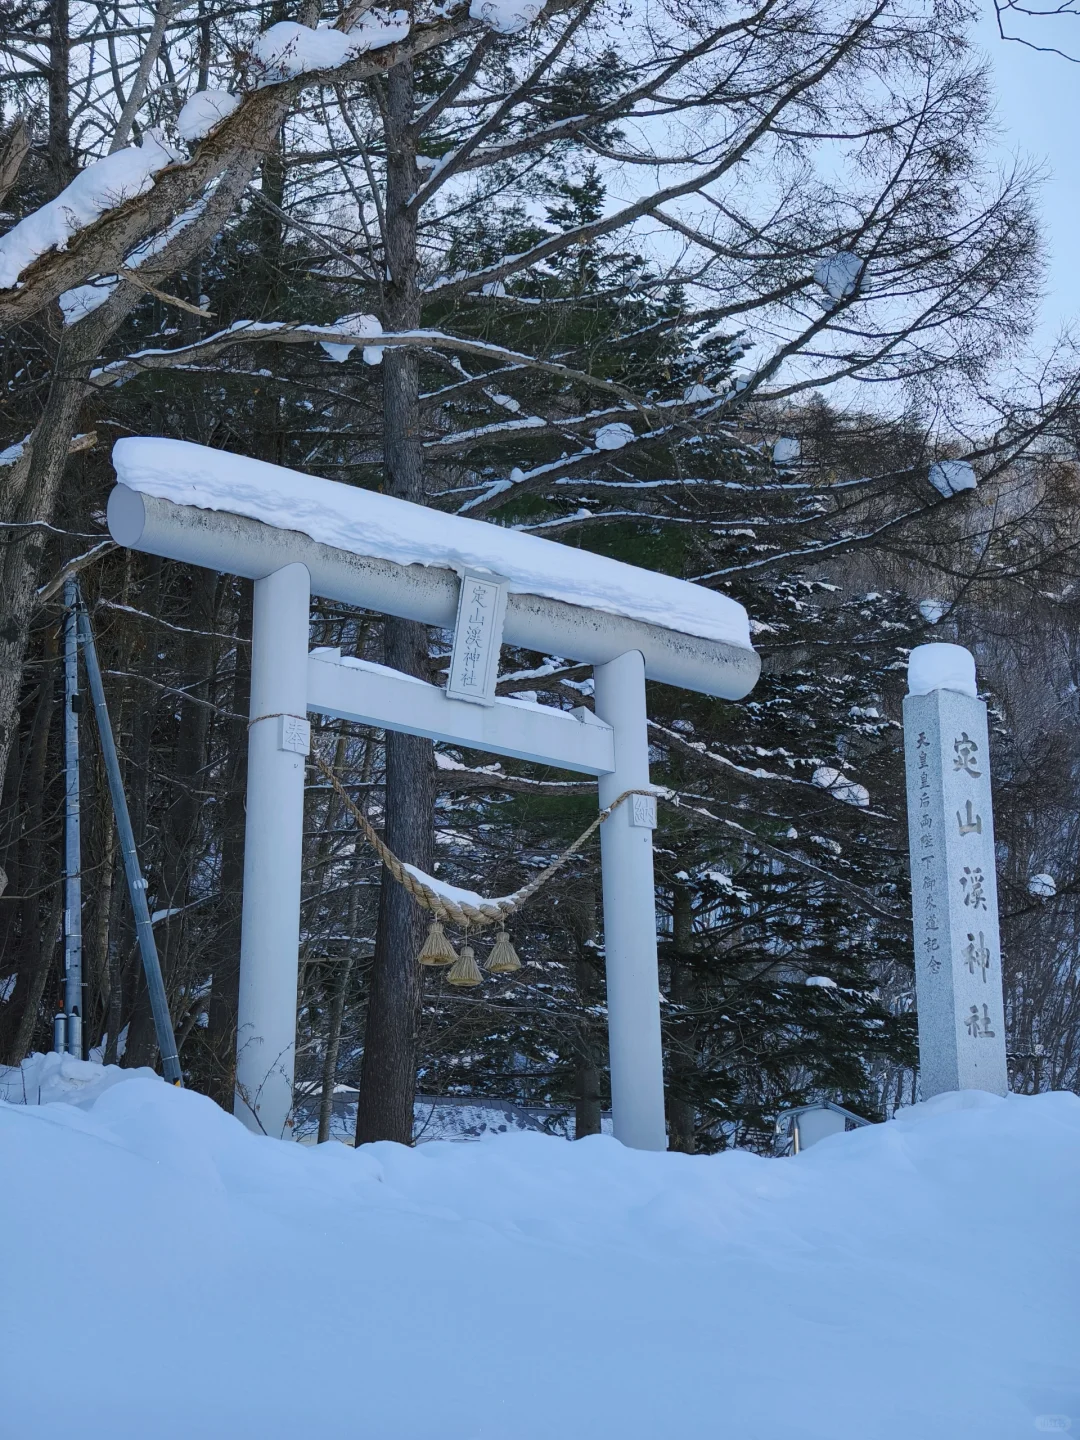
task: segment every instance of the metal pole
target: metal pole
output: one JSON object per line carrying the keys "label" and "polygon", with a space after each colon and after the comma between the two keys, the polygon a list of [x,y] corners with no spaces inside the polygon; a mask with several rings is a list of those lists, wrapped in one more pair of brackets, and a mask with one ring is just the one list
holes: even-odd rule
{"label": "metal pole", "polygon": [[64,659],[65,700],[64,723],[65,795],[65,874],[64,957],[66,1033],[64,1038],[67,1052],[82,1060],[83,972],[82,961],[81,828],[80,805],[78,655],[77,620],[77,592],[73,579],[65,582]]}
{"label": "metal pole", "polygon": [[252,1131],[287,1139],[292,1121],[304,808],[305,757],[308,752],[307,689],[310,595],[309,570],[302,564],[292,563],[255,582],[254,593],[242,925],[238,1011],[237,1074],[234,1112]]}
{"label": "metal pole", "polygon": [[[661,1151],[667,1148],[663,1078],[652,836],[656,812],[653,797],[633,796],[600,827],[613,1129],[616,1137],[629,1147]],[[638,651],[632,651],[594,669],[596,715],[613,727],[615,770],[599,779],[600,806],[608,805],[627,789],[649,787],[649,776],[644,659]]]}
{"label": "metal pole", "polygon": [[135,917],[137,936],[147,983],[164,1076],[171,1084],[182,1085],[182,1077],[166,994],[146,899],[146,882],[141,872],[95,647],[86,609],[80,602],[78,606],[78,629],[83,648],[87,673],[120,841],[129,893]]}

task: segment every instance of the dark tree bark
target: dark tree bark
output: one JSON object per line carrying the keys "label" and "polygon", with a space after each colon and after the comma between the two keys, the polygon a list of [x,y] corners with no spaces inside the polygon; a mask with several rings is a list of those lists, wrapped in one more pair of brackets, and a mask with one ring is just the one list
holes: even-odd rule
{"label": "dark tree bark", "polygon": [[[416,956],[422,942],[423,918],[410,896],[383,871],[374,962],[361,1073],[356,1143],[385,1139],[411,1144],[416,1067],[416,1045],[421,979]],[[419,183],[414,136],[410,128],[414,106],[414,67],[406,62],[388,72],[384,123],[387,149],[386,230],[389,282],[386,295],[386,324],[394,330],[419,326],[416,213],[408,205]],[[400,858],[429,872],[432,864],[435,768],[431,741],[390,733],[386,739],[386,842]],[[425,499],[420,426],[418,355],[413,351],[388,350],[383,361],[384,460],[388,493],[421,504]],[[388,616],[385,623],[385,660],[388,665],[421,678],[429,678],[429,644],[426,626]]]}
{"label": "dark tree bark", "polygon": [[[696,1151],[696,1114],[694,1105],[687,1095],[687,1087],[695,1069],[692,1022],[684,1017],[675,1020],[669,1028],[668,1084],[666,1105],[670,1150],[691,1154]],[[677,1007],[691,1007],[695,988],[691,962],[693,946],[692,894],[688,886],[680,885],[675,887],[673,909],[673,944],[670,965],[670,1001]]]}
{"label": "dark tree bark", "polygon": [[44,662],[41,673],[41,685],[31,724],[25,771],[16,789],[26,807],[19,865],[16,872],[22,899],[16,902],[20,908],[20,938],[14,994],[0,1014],[19,1018],[13,1034],[4,1036],[8,1063],[19,1064],[29,1049],[39,1017],[39,1009],[53,952],[48,921],[42,918],[43,901],[49,905],[48,915],[55,907],[55,896],[42,893],[47,883],[44,871],[45,848],[44,823],[49,738],[52,726],[58,649],[55,629],[51,626],[46,630]]}
{"label": "dark tree bark", "polygon": [[588,1022],[587,1010],[597,1001],[600,990],[596,944],[598,928],[595,889],[589,885],[574,930],[576,951],[575,976],[579,1000],[584,1014],[578,1028],[576,1046],[578,1054],[575,1069],[575,1139],[602,1133],[602,1095],[600,1059],[597,1051],[596,1038]]}
{"label": "dark tree bark", "polygon": [[[243,719],[230,721],[229,772],[224,806],[220,881],[222,918],[213,969],[206,1038],[209,1049],[210,1071],[208,1093],[224,1110],[232,1111],[235,1092],[236,1053],[243,876],[247,738],[247,725]],[[232,714],[243,717],[248,714],[250,693],[250,645],[237,645],[231,705]],[[253,589],[249,581],[240,581],[240,600],[236,631],[241,640],[249,640],[251,633]]]}
{"label": "dark tree bark", "polygon": [[86,735],[88,752],[84,773],[93,775],[93,814],[89,854],[93,859],[88,871],[89,885],[89,921],[84,930],[85,962],[90,983],[87,1017],[84,1026],[89,1045],[99,1043],[103,1032],[107,1029],[111,990],[110,940],[117,858],[117,838],[104,765],[95,734]]}
{"label": "dark tree bark", "polygon": [[[163,921],[158,934],[161,965],[167,990],[172,994],[188,982],[185,905],[189,902],[193,870],[201,855],[199,839],[204,811],[202,795],[209,737],[210,710],[205,705],[189,704],[181,709],[172,767],[171,798],[163,818],[159,908],[181,912]],[[208,679],[212,665],[214,643],[212,635],[217,575],[200,567],[193,572],[186,622],[193,633],[185,637],[185,669],[192,678],[191,693],[195,699],[208,700]]]}
{"label": "dark tree bark", "polygon": [[70,136],[70,87],[69,72],[70,50],[69,0],[51,0],[49,11],[49,103],[47,157],[50,185],[53,194],[58,194],[73,179],[74,167]]}
{"label": "dark tree bark", "polygon": [[[131,735],[123,768],[123,776],[135,841],[143,872],[147,874],[147,840],[151,757],[155,718],[153,705],[136,702],[131,721]],[[127,1045],[121,1063],[126,1067],[153,1066],[157,1062],[158,1046],[150,1000],[141,958],[138,951],[132,973],[134,1001],[129,1020]],[[148,557],[148,577],[150,581],[144,603],[152,614],[160,609],[161,580],[163,561],[158,557]],[[155,878],[148,875],[156,903],[152,908],[162,908],[163,895],[160,870]]]}
{"label": "dark tree bark", "polygon": [[359,914],[360,887],[355,883],[351,889],[349,904],[349,928],[350,940],[347,952],[340,962],[340,973],[337,978],[328,1015],[326,1046],[322,1071],[319,1118],[317,1139],[320,1144],[329,1140],[333,1108],[333,1099],[340,1045],[343,1018],[348,989],[357,956],[356,932]]}

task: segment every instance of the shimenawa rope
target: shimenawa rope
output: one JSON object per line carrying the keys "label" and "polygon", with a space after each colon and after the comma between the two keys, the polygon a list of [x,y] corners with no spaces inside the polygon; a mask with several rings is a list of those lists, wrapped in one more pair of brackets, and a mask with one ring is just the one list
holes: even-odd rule
{"label": "shimenawa rope", "polygon": [[515,913],[574,856],[605,820],[628,799],[635,795],[656,796],[656,791],[647,789],[628,789],[617,796],[555,860],[527,884],[509,896],[475,905],[465,901],[457,901],[427,885],[392,852],[350,797],[336,773],[315,753],[312,758],[360,826],[366,838],[395,880],[405,888],[419,906],[431,912],[441,921],[449,921],[459,926],[481,928],[503,922]]}

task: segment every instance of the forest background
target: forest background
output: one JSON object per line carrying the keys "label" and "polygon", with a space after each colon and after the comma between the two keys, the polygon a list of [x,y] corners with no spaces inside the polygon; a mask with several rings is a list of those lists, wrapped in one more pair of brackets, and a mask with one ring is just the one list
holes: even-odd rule
{"label": "forest background", "polygon": [[[0,845],[0,1056],[10,1063],[47,1046],[63,980],[62,580],[77,574],[97,636],[186,1081],[232,1108],[251,596],[249,583],[114,549],[103,527],[113,440],[128,434],[173,435],[498,523],[722,589],[748,607],[764,673],[750,699],[734,705],[650,686],[653,779],[673,796],[656,837],[670,1144],[683,1150],[769,1145],[779,1110],[818,1097],[879,1117],[915,1096],[914,1002],[899,717],[907,650],[931,638],[969,645],[991,705],[1010,1067],[1017,1090],[1080,1084],[1077,567],[1077,356],[1069,335],[1033,350],[1043,272],[1035,172],[999,161],[989,77],[970,39],[976,12],[950,0],[726,3],[652,0],[490,0],[405,7],[51,1],[3,7],[0,291],[5,399],[0,498]],[[587,851],[530,905],[513,937],[525,968],[463,991],[413,964],[423,921],[359,838],[353,819],[314,770],[309,777],[299,1007],[301,1093],[326,1123],[333,1083],[358,1086],[357,1138],[411,1138],[414,1093],[517,1100],[595,1133],[607,1100],[603,957],[595,852]],[[327,721],[313,742],[396,852],[455,884],[505,894],[551,860],[592,818],[595,787],[529,766]],[[108,1062],[154,1064],[156,1046],[100,756],[83,724],[86,1044]],[[311,640],[435,679],[449,658],[446,634],[316,601]],[[591,702],[589,670],[560,657],[505,651],[499,691],[567,708]]]}

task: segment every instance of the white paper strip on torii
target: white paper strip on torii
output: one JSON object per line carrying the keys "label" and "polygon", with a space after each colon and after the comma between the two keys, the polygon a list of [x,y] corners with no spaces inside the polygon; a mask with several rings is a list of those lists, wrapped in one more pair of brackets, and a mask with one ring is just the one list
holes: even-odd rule
{"label": "white paper strip on torii", "polygon": [[928,693],[908,694],[903,702],[920,1060],[920,1089],[923,1100],[941,1092],[972,1088],[1005,1095],[1008,1084],[986,705],[973,694],[935,684],[974,686],[974,661],[967,655],[967,675],[932,674],[920,685],[916,673],[939,658],[918,651],[950,651],[943,659],[956,665],[958,646],[932,646],[912,651],[911,683]]}
{"label": "white paper strip on torii", "polygon": [[460,591],[449,674],[446,690],[447,697],[485,705],[494,705],[507,595],[506,578],[483,571],[464,569],[460,573]]}

